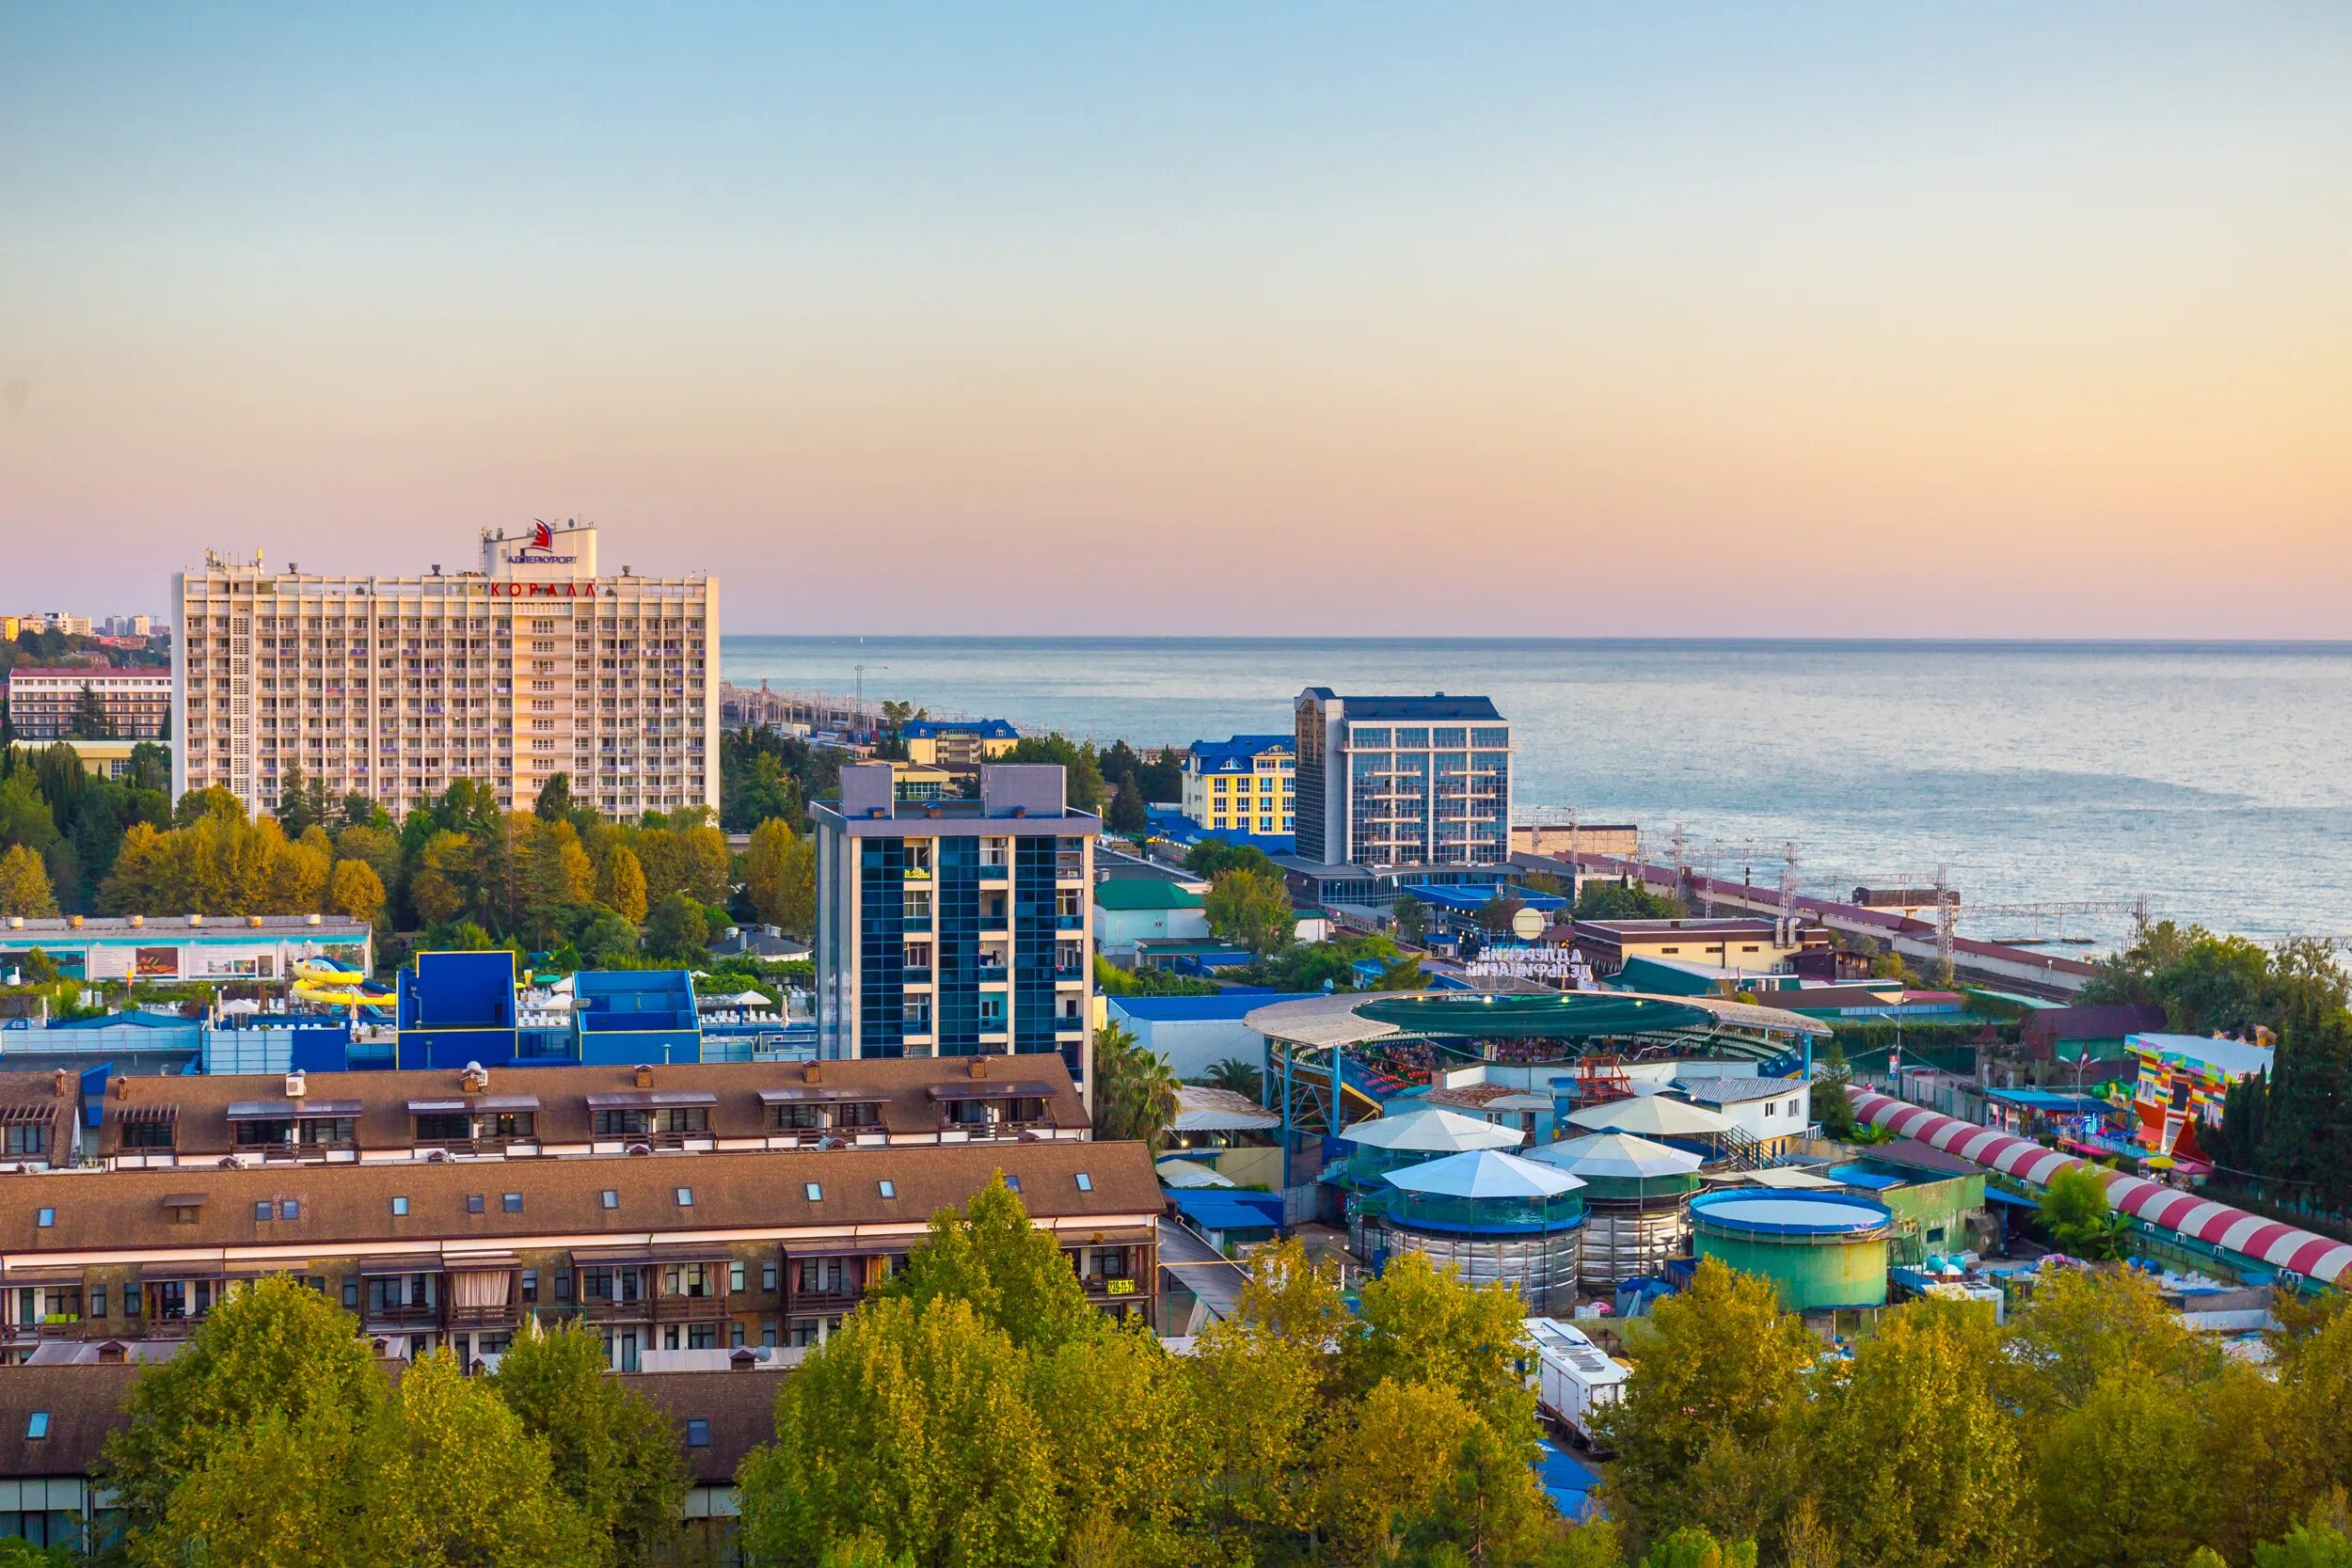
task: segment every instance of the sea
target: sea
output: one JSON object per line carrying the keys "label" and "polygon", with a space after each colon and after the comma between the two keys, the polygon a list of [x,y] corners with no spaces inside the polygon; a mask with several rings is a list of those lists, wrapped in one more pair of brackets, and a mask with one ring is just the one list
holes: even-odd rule
{"label": "sea", "polygon": [[1791,846],[1803,891],[1841,896],[1859,885],[1931,885],[1941,871],[1961,895],[1963,935],[2035,940],[2083,957],[2127,937],[2134,909],[2264,939],[2308,934],[2352,942],[2352,643],[2146,643],[1750,641],[725,637],[722,670],[734,682],[912,701],[938,716],[1002,716],[1021,727],[1151,746],[1292,729],[1291,701],[1310,684],[1352,692],[1487,695],[1516,727],[1516,818],[1639,824],[1645,853],[1665,862],[1678,832],[1685,859],[1702,872],[1776,886]]}

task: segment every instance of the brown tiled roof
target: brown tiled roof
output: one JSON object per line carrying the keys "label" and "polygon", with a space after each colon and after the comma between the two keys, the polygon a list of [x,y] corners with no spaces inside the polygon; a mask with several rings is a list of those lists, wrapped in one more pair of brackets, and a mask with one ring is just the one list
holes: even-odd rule
{"label": "brown tiled roof", "polygon": [[[1042,1141],[799,1152],[707,1153],[683,1158],[613,1156],[491,1163],[306,1165],[240,1169],[25,1173],[0,1178],[0,1274],[40,1266],[45,1256],[151,1250],[197,1254],[265,1248],[287,1259],[394,1251],[419,1243],[484,1242],[516,1247],[569,1245],[569,1239],[609,1237],[615,1245],[682,1232],[724,1240],[733,1231],[752,1241],[783,1229],[924,1222],[939,1209],[961,1205],[999,1169],[1017,1180],[1029,1212],[1040,1218],[1156,1214],[1164,1202],[1146,1148],[1138,1143]],[[207,1195],[192,1224],[170,1224],[164,1200],[195,1189]],[[407,1198],[405,1215],[390,1212],[394,1195]],[[294,1218],[276,1218],[288,1199],[296,1205]],[[255,1206],[266,1199],[274,1217],[258,1219]],[[518,1194],[519,1212],[507,1212],[503,1199]],[[678,1189],[692,1193],[691,1207],[677,1203]],[[601,1203],[605,1189],[618,1195],[613,1208]]]}
{"label": "brown tiled roof", "polygon": [[[624,1374],[624,1386],[642,1393],[672,1418],[697,1483],[729,1484],[752,1449],[773,1440],[775,1401],[787,1373],[760,1370],[696,1370]],[[709,1422],[709,1444],[700,1448],[687,1446],[687,1421],[697,1418]]]}
{"label": "brown tiled roof", "polygon": [[[0,1367],[0,1478],[85,1477],[95,1464],[107,1434],[127,1422],[119,1408],[141,1368],[128,1363]],[[47,1436],[28,1439],[29,1418],[36,1411],[48,1413]]]}
{"label": "brown tiled roof", "polygon": [[[965,1085],[971,1060],[986,1060],[990,1082],[1042,1084],[1057,1125],[1074,1128],[1089,1125],[1084,1105],[1058,1053],[1041,1053],[1012,1057],[830,1061],[817,1064],[818,1083],[808,1085],[803,1063],[721,1063],[658,1065],[651,1068],[654,1093],[709,1092],[711,1133],[718,1138],[751,1138],[767,1133],[771,1117],[759,1093],[816,1087],[862,1091],[881,1102],[883,1127],[894,1133],[930,1132],[937,1128],[936,1087]],[[536,1097],[538,1139],[547,1144],[583,1144],[592,1140],[591,1095],[638,1094],[634,1068],[624,1066],[493,1069],[486,1093],[468,1096],[459,1069],[317,1073],[307,1076],[308,1101],[358,1101],[356,1133],[360,1148],[405,1148],[414,1143],[410,1101],[494,1101],[487,1109],[512,1109],[515,1097]],[[234,1147],[227,1110],[235,1101],[284,1101],[284,1075],[133,1076],[109,1085],[96,1147],[100,1159],[119,1153],[125,1110],[176,1106],[176,1147],[181,1155],[228,1154]]]}

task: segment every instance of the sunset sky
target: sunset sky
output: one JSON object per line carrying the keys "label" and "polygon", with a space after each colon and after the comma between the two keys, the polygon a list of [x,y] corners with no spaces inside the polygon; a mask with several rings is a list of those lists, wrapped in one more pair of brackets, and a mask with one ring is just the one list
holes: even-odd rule
{"label": "sunset sky", "polygon": [[464,560],[480,527],[569,515],[603,524],[607,562],[723,574],[729,631],[2344,637],[2352,634],[2352,6],[1677,7],[1175,6],[748,8],[22,6],[0,29],[0,610],[165,610],[169,573],[215,546],[328,570],[410,571]]}

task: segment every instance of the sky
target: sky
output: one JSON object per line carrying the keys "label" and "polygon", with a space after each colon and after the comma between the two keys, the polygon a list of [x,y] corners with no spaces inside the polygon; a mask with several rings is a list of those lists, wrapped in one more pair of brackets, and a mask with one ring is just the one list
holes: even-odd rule
{"label": "sky", "polygon": [[216,547],[332,571],[413,572],[466,558],[481,527],[577,516],[640,571],[719,573],[728,632],[2337,638],[2352,631],[2352,7],[2308,5],[1601,6],[20,6],[0,25],[0,610],[167,610],[170,573]]}

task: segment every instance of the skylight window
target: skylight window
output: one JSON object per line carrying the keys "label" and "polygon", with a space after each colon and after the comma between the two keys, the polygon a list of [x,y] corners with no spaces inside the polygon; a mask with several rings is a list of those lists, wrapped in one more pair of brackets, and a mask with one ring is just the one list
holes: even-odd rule
{"label": "skylight window", "polygon": [[883,1199],[895,1199],[896,1194],[895,1181],[888,1179],[882,1179],[878,1183],[880,1195]]}
{"label": "skylight window", "polygon": [[821,1186],[819,1182],[812,1180],[804,1183],[804,1192],[806,1200],[812,1203],[821,1201],[822,1196]]}
{"label": "skylight window", "polygon": [[37,1212],[37,1226],[43,1228],[54,1227],[56,1213],[55,1208],[43,1207]]}
{"label": "skylight window", "polygon": [[1084,1172],[1075,1173],[1074,1179],[1077,1189],[1082,1193],[1090,1193],[1093,1189],[1090,1174]]}
{"label": "skylight window", "polygon": [[602,1208],[606,1210],[615,1210],[618,1206],[618,1195],[616,1190],[607,1189],[601,1191],[600,1199]]}
{"label": "skylight window", "polygon": [[680,1187],[675,1189],[675,1200],[678,1207],[684,1208],[692,1206],[694,1201],[693,1190],[690,1187]]}
{"label": "skylight window", "polygon": [[34,1411],[28,1414],[25,1436],[29,1441],[46,1438],[50,1422],[50,1413],[46,1411]]}
{"label": "skylight window", "polygon": [[391,1213],[395,1216],[405,1216],[409,1212],[409,1199],[405,1196],[395,1196],[390,1198]]}

